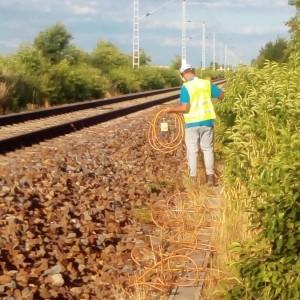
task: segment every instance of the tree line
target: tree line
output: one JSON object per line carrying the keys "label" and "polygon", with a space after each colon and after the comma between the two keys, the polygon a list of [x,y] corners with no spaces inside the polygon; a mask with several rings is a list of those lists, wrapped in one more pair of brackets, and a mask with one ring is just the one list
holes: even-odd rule
{"label": "tree line", "polygon": [[151,59],[142,49],[141,54],[141,68],[137,70],[132,70],[132,57],[124,53],[113,44],[103,40],[99,41],[96,47],[91,53],[85,52],[72,43],[72,36],[63,24],[59,23],[39,33],[31,44],[22,45],[15,53],[0,57],[0,106],[2,113],[15,112],[30,108],[43,107],[97,98],[114,95],[168,87],[178,86],[180,82],[178,71],[150,66]]}
{"label": "tree line", "polygon": [[272,61],[280,63],[287,63],[291,54],[296,52],[300,45],[300,24],[299,20],[300,18],[299,14],[300,0],[289,0],[289,4],[295,6],[297,10],[296,15],[286,24],[290,27],[289,31],[292,39],[285,39],[281,37],[277,37],[276,41],[272,41],[268,42],[265,46],[261,48],[259,54],[256,58],[252,60],[252,65],[259,68],[263,68],[267,61]]}

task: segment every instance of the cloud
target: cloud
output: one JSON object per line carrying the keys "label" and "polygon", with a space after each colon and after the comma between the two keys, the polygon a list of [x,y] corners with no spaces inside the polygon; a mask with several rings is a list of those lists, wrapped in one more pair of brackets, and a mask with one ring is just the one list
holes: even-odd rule
{"label": "cloud", "polygon": [[[176,47],[181,46],[181,39],[179,38],[165,38],[167,39],[163,39],[162,45],[169,47]],[[196,39],[196,38],[192,39],[187,39],[187,46],[190,48],[199,48],[202,46],[202,42],[201,38]],[[206,48],[212,48],[212,42],[208,40],[206,40]]]}
{"label": "cloud", "polygon": [[[273,34],[283,34],[287,32],[287,27],[283,24],[276,24],[272,25],[268,24],[246,25],[234,26],[230,24],[225,24],[225,25],[218,27],[216,31],[219,33],[251,35],[256,36],[260,35]],[[179,21],[154,20],[156,21],[149,22],[141,25],[143,29],[150,30],[169,30],[181,32],[182,25],[183,24]],[[201,35],[202,26],[202,22],[193,22],[188,24],[188,34],[192,36],[192,37],[196,35]],[[214,30],[207,25],[207,35],[211,35]]]}
{"label": "cloud", "polygon": [[89,2],[87,2],[84,4],[73,4],[74,1],[68,1],[67,4],[69,7],[71,12],[75,14],[76,15],[95,15],[99,12],[98,11],[97,3],[93,1]]}
{"label": "cloud", "polygon": [[76,15],[93,15],[97,14],[100,2],[104,1],[95,1],[73,0],[53,0],[49,1],[33,0],[10,0],[12,1],[5,0],[1,0],[0,4],[0,8],[5,9],[9,9],[20,10],[28,12],[30,11],[33,13],[37,12],[56,13],[60,14],[65,13],[63,14],[70,13]]}
{"label": "cloud", "polygon": [[93,7],[87,6],[73,5],[71,8],[73,13],[76,15],[93,15],[97,14],[97,10]]}
{"label": "cloud", "polygon": [[[105,0],[0,0],[0,16],[2,29],[0,33],[0,54],[15,50],[22,43],[31,42],[38,32],[57,22],[63,22],[74,37],[74,43],[84,49],[89,51],[94,48],[97,40],[103,39],[112,41],[124,51],[130,52],[132,45],[131,41],[132,35],[132,0],[109,1]],[[207,23],[207,42],[208,48],[212,38],[212,31],[217,33],[217,43],[222,43],[237,48],[250,60],[255,56],[260,48],[267,42],[275,39],[277,35],[287,36],[287,29],[283,24],[295,14],[295,8],[288,6],[288,0],[187,0],[188,6],[188,17],[192,22],[188,24],[188,36],[193,38],[188,43],[188,51],[198,64],[201,53],[201,33],[202,21]],[[151,16],[143,18],[141,25],[141,46],[148,53],[153,55],[153,62],[163,64],[170,60],[176,53],[180,53],[181,43],[181,0],[175,0],[171,2],[167,0],[140,0],[141,16],[148,12],[155,12]],[[168,1],[169,5],[162,5]],[[209,48],[208,56],[211,52]]]}
{"label": "cloud", "polygon": [[[145,22],[141,23],[141,27],[152,30],[161,29],[180,30],[181,30],[182,26],[182,24],[181,20],[163,20],[159,19],[161,20],[154,20],[148,21],[150,22],[144,21]],[[188,26],[189,30],[197,29],[199,26],[198,24],[194,22],[195,23],[189,23]]]}
{"label": "cloud", "polygon": [[247,36],[257,36],[275,34],[281,35],[279,34],[285,34],[287,31],[287,27],[284,25],[243,25],[245,26],[235,27],[230,27],[224,28],[220,31],[221,33],[234,34],[239,34]]}
{"label": "cloud", "polygon": [[256,7],[282,7],[287,6],[287,0],[197,0],[199,1],[195,0],[193,1],[189,1],[187,5],[196,6],[216,7],[223,8],[235,8]]}

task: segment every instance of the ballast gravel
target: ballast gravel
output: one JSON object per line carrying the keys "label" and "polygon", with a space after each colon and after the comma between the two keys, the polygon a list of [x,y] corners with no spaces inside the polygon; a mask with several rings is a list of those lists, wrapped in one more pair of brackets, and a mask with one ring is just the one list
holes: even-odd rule
{"label": "ballast gravel", "polygon": [[138,267],[132,262],[130,253],[140,236],[145,234],[143,224],[135,215],[136,210],[143,209],[150,203],[167,197],[180,187],[183,172],[186,168],[183,146],[174,154],[166,155],[154,152],[148,145],[146,135],[149,121],[158,108],[147,110],[62,137],[47,141],[29,148],[22,149],[4,156],[0,156],[0,299],[30,300],[43,299],[77,299],[85,300],[108,299],[119,299],[116,290],[122,286],[126,286],[128,278]]}

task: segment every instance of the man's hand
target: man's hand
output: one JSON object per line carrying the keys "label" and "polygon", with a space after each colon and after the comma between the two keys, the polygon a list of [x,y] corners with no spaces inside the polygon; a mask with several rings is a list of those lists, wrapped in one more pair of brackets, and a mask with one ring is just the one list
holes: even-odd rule
{"label": "man's hand", "polygon": [[221,97],[220,95],[219,100],[223,100],[225,96],[224,92],[222,92]]}
{"label": "man's hand", "polygon": [[190,109],[190,105],[185,104],[181,104],[183,105],[180,105],[172,107],[166,108],[166,113],[188,113]]}
{"label": "man's hand", "polygon": [[165,112],[168,114],[173,113],[172,110],[172,109],[173,108],[169,107],[165,109]]}

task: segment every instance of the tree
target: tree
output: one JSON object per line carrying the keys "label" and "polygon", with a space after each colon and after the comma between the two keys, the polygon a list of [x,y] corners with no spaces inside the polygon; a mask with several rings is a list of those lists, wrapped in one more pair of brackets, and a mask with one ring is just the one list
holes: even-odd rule
{"label": "tree", "polygon": [[144,49],[141,49],[140,52],[140,64],[141,66],[145,65],[149,65],[150,64],[152,60],[150,56],[146,54],[146,53]]}
{"label": "tree", "polygon": [[258,57],[254,60],[253,64],[260,68],[262,68],[267,60],[278,62],[285,62],[287,59],[286,53],[288,46],[288,44],[286,40],[282,38],[278,38],[275,42],[269,42],[261,49]]}
{"label": "tree", "polygon": [[296,14],[296,16],[291,19],[287,24],[288,24],[290,28],[291,40],[289,44],[288,53],[289,55],[293,53],[300,53],[300,0],[290,0],[289,3],[291,5],[295,6],[297,11]]}
{"label": "tree", "polygon": [[[9,88],[9,99],[6,99],[6,105],[5,109],[17,110],[22,107],[25,107],[27,103],[32,101],[37,92],[35,85],[39,85],[42,80],[42,76],[37,76],[35,77],[31,76],[29,69],[28,70],[20,58],[19,53],[4,57],[6,58],[0,61],[0,81],[6,84]],[[28,58],[23,60],[31,67],[29,68],[35,68],[35,64]]]}
{"label": "tree", "polygon": [[140,88],[139,84],[139,80],[137,80],[137,75],[135,71],[131,66],[127,66],[125,67],[121,67],[114,69],[110,72],[110,76],[112,92],[127,93],[137,92]]}
{"label": "tree", "polygon": [[67,30],[63,24],[59,23],[39,33],[34,42],[34,46],[42,52],[44,56],[54,63],[58,63],[60,61],[64,58],[69,47],[72,36]]}
{"label": "tree", "polygon": [[98,68],[105,73],[108,73],[115,68],[117,68],[123,66],[129,66],[130,64],[130,56],[123,54],[116,46],[109,42],[104,41],[100,41],[97,46],[95,50],[93,51],[91,55],[91,59],[93,66],[97,67]]}
{"label": "tree", "polygon": [[[137,70],[132,70],[131,56],[124,53],[113,44],[105,41],[100,41],[92,53],[88,53],[80,49],[71,43],[72,37],[63,24],[59,23],[40,32],[35,39],[33,44],[23,44],[16,53],[0,57],[0,77],[1,89],[0,110],[5,104],[5,109],[16,112],[26,108],[30,103],[34,107],[48,106],[48,105],[74,102],[80,100],[94,99],[105,95],[108,91],[112,94],[116,93],[126,93],[179,85],[178,71],[150,67],[151,58],[142,48],[140,58],[141,68]],[[9,86],[9,95],[5,88]]]}
{"label": "tree", "polygon": [[10,89],[6,83],[4,82],[0,82],[0,105],[2,110],[2,114],[5,114],[7,109],[8,103],[10,96]]}
{"label": "tree", "polygon": [[[216,62],[215,63],[215,69],[218,70],[223,66],[219,63],[217,62]],[[213,67],[214,63],[212,61],[210,64],[210,67],[208,68],[213,69]]]}
{"label": "tree", "polygon": [[300,9],[300,0],[289,0],[289,4],[292,5],[296,6],[297,9]]}
{"label": "tree", "polygon": [[71,64],[66,60],[62,60],[61,62],[52,66],[48,71],[49,81],[48,85],[49,95],[49,99],[52,104],[68,103],[80,100],[86,100],[94,98],[98,98],[104,96],[107,89],[108,83],[101,73],[98,69],[86,64],[79,64],[75,66]]}
{"label": "tree", "polygon": [[165,79],[162,75],[161,69],[154,68],[152,67],[147,66],[140,68],[138,74],[138,78],[140,82],[141,89],[143,90],[147,90],[160,89],[164,87],[166,83]]}
{"label": "tree", "polygon": [[163,69],[163,68],[159,70],[161,74],[165,81],[165,87],[175,87],[180,85],[181,83],[181,79],[178,70],[170,69],[171,68]]}
{"label": "tree", "polygon": [[30,45],[23,45],[16,54],[11,57],[8,61],[8,68],[13,75],[15,83],[16,81],[15,88],[19,104],[31,102],[31,103],[40,105],[47,101],[49,97],[49,70],[51,66],[51,62],[43,55],[42,51]]}
{"label": "tree", "polygon": [[71,44],[67,46],[64,52],[64,59],[65,59],[70,63],[73,65],[75,65],[81,63],[88,63],[89,61],[89,54],[82,50]]}
{"label": "tree", "polygon": [[176,55],[175,57],[171,62],[171,68],[174,69],[179,70],[181,66],[181,59],[180,55]]}

